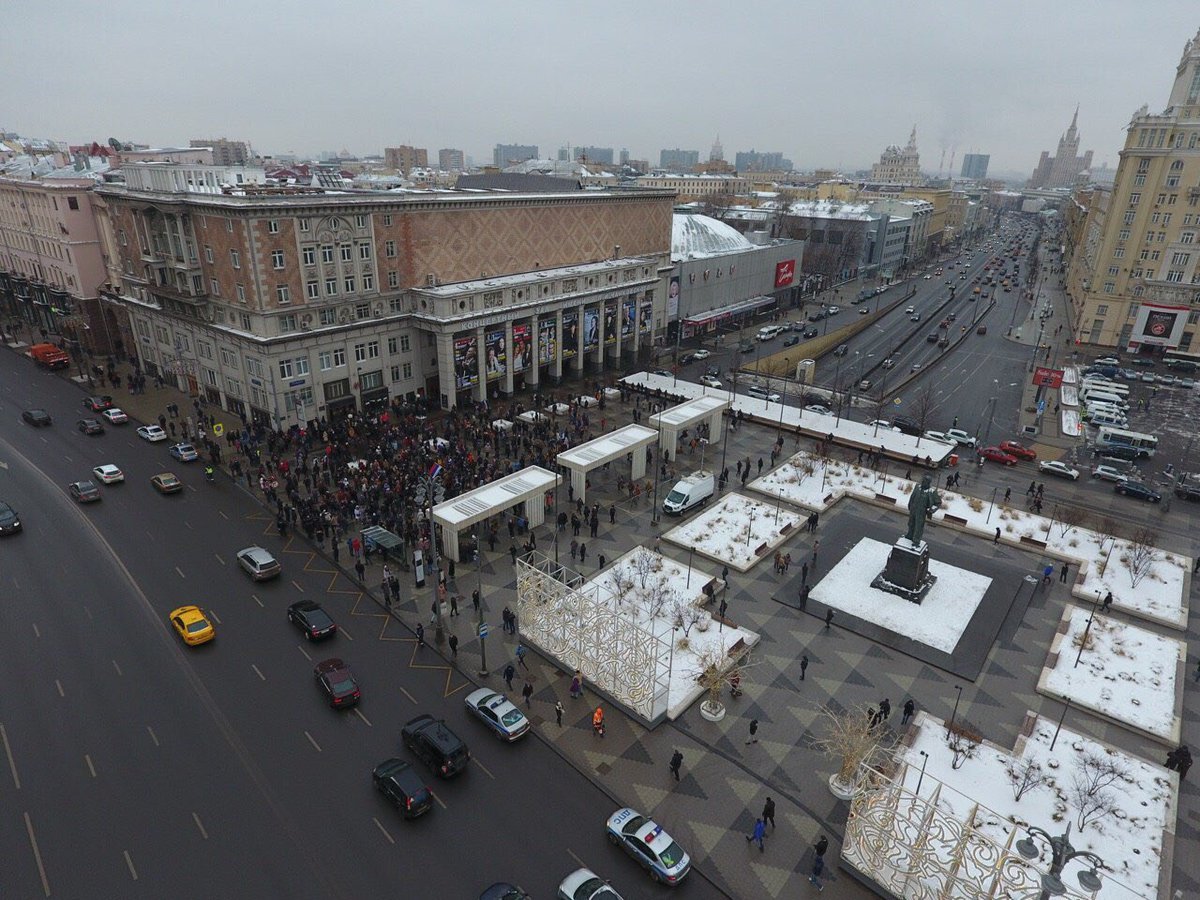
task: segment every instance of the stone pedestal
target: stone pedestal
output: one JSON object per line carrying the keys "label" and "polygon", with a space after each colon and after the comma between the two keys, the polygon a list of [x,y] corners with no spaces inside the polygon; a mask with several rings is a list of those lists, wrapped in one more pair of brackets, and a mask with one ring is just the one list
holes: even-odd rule
{"label": "stone pedestal", "polygon": [[929,574],[929,546],[923,541],[918,545],[914,545],[905,538],[900,538],[893,546],[883,572],[876,576],[872,583],[872,587],[897,595],[918,605],[936,581],[936,576]]}

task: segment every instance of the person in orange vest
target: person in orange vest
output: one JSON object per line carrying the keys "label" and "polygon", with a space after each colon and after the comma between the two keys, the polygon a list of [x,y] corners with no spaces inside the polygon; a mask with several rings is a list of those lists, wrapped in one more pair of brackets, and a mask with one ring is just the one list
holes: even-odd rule
{"label": "person in orange vest", "polygon": [[604,736],[604,715],[602,707],[597,706],[593,716],[593,729],[595,734],[602,737]]}

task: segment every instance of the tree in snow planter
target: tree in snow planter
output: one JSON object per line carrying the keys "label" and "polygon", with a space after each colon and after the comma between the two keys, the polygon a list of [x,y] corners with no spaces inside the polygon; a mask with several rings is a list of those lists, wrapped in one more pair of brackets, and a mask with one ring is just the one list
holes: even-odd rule
{"label": "tree in snow planter", "polygon": [[953,754],[952,763],[952,769],[956,770],[960,768],[968,758],[972,758],[977,747],[982,741],[982,736],[973,726],[965,722],[956,722],[949,727],[946,741]]}
{"label": "tree in snow planter", "polygon": [[1077,528],[1086,524],[1090,517],[1088,511],[1080,507],[1074,506],[1060,506],[1057,511],[1057,524],[1059,525],[1061,538],[1066,538],[1069,533]]}
{"label": "tree in snow planter", "polygon": [[726,686],[739,690],[743,671],[751,665],[748,653],[743,653],[739,656],[733,656],[722,646],[709,646],[695,657],[693,676],[707,694],[701,705],[701,714],[711,721],[718,721],[724,717],[725,711],[721,696]]}
{"label": "tree in snow planter", "polygon": [[1109,787],[1119,780],[1127,780],[1131,777],[1128,768],[1116,756],[1087,751],[1081,756],[1072,774],[1071,783],[1067,790],[1068,799],[1075,808],[1077,815],[1076,823],[1081,831],[1091,822],[1118,813],[1120,809],[1117,796]]}
{"label": "tree in snow planter", "polygon": [[648,583],[655,573],[661,569],[661,562],[656,554],[643,547],[639,547],[637,551],[629,563],[629,567],[632,571],[632,576],[643,590],[647,589]]}
{"label": "tree in snow planter", "polygon": [[1104,574],[1107,568],[1110,557],[1120,531],[1120,523],[1111,516],[1103,516],[1097,521],[1094,530],[1099,540],[1098,552],[1106,554],[1104,560],[1100,567],[1100,575]]}
{"label": "tree in snow planter", "polygon": [[1017,802],[1026,794],[1045,788],[1049,783],[1051,779],[1044,771],[1040,762],[1032,758],[1027,757],[1019,759],[1010,758],[1005,766],[1006,775],[1013,788],[1014,798]]}
{"label": "tree in snow planter", "polygon": [[679,643],[680,648],[687,648],[690,643],[690,631],[708,614],[693,603],[676,600],[671,605],[671,616],[674,629],[683,631],[683,635]]}
{"label": "tree in snow planter", "polygon": [[873,710],[861,704],[846,708],[831,703],[819,708],[819,721],[823,736],[810,740],[810,746],[837,762],[838,770],[829,780],[830,789],[838,798],[847,799],[851,796],[857,771],[862,764],[871,764],[891,750],[895,742],[890,733],[883,733],[877,724],[873,725]]}
{"label": "tree in snow planter", "polygon": [[1136,587],[1148,575],[1157,556],[1158,532],[1154,529],[1145,526],[1135,529],[1129,541],[1128,557],[1126,563],[1130,573],[1131,586]]}

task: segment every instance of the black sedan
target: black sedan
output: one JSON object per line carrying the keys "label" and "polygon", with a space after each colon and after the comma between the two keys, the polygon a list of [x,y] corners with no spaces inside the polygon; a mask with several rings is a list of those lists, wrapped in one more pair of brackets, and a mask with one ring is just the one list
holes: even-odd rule
{"label": "black sedan", "polygon": [[331,658],[319,662],[314,668],[314,677],[328,697],[331,706],[335,708],[347,708],[357,704],[361,698],[361,693],[356,679],[348,665],[338,658]]}
{"label": "black sedan", "polygon": [[101,495],[99,489],[95,483],[89,480],[84,480],[68,484],[69,492],[73,499],[80,503],[86,503],[95,502],[101,500]]}
{"label": "black sedan", "polygon": [[0,500],[0,534],[12,534],[20,531],[22,526],[19,516],[13,508],[6,502]]}
{"label": "black sedan", "polygon": [[337,625],[318,603],[310,600],[300,600],[290,605],[287,610],[287,619],[302,631],[306,639],[310,641],[320,640],[334,635],[337,630]]}
{"label": "black sedan", "polygon": [[1159,503],[1162,498],[1160,493],[1153,490],[1144,484],[1127,480],[1118,482],[1113,486],[1116,493],[1128,496],[1148,502]]}
{"label": "black sedan", "polygon": [[429,811],[432,807],[432,793],[408,762],[398,758],[390,758],[376,766],[372,774],[373,783],[378,790],[391,800],[405,818],[415,818]]}
{"label": "black sedan", "polygon": [[104,433],[104,425],[97,419],[88,417],[77,420],[77,427],[79,431],[87,435],[94,435]]}
{"label": "black sedan", "polygon": [[96,413],[100,413],[107,409],[112,408],[114,404],[112,396],[106,395],[101,396],[93,396],[82,399],[82,405],[89,410]]}
{"label": "black sedan", "polygon": [[50,416],[44,409],[36,408],[22,411],[22,420],[27,423],[35,427],[48,426],[52,424],[52,420]]}

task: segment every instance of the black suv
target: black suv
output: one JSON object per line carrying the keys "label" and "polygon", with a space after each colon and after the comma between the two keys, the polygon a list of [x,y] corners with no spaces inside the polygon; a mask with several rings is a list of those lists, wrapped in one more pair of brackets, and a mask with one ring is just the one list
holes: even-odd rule
{"label": "black suv", "polygon": [[443,779],[449,778],[463,770],[469,761],[470,755],[467,745],[445,725],[444,720],[436,720],[427,713],[411,720],[403,727],[401,737],[405,746]]}
{"label": "black suv", "polygon": [[336,633],[337,625],[320,605],[310,600],[300,600],[290,605],[287,610],[287,619],[302,631],[306,639],[312,641],[330,637]]}
{"label": "black suv", "polygon": [[430,791],[408,762],[398,758],[391,758],[376,766],[372,774],[374,786],[394,803],[405,818],[415,818],[429,811],[432,807],[432,796]]}
{"label": "black suv", "polygon": [[1108,445],[1108,446],[1096,448],[1093,455],[1098,458],[1106,458],[1127,461],[1135,461],[1143,456],[1143,451],[1131,445]]}
{"label": "black suv", "polygon": [[920,425],[913,419],[903,416],[899,416],[892,419],[892,426],[905,434],[912,436],[919,436],[923,433]]}

